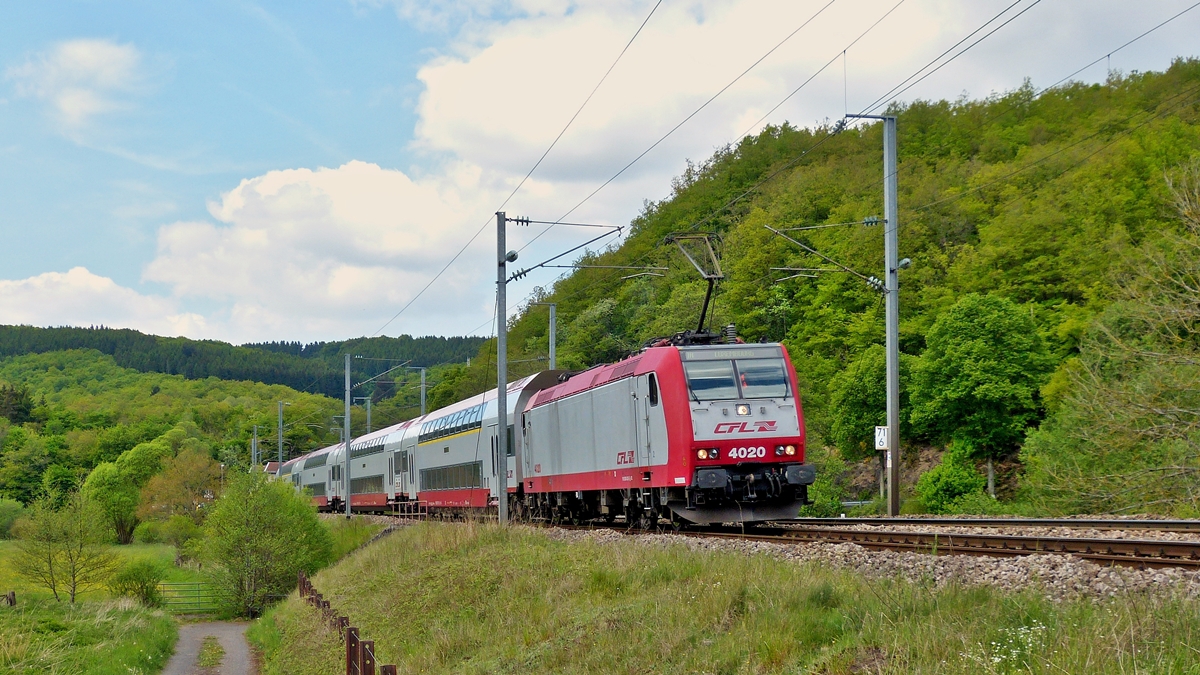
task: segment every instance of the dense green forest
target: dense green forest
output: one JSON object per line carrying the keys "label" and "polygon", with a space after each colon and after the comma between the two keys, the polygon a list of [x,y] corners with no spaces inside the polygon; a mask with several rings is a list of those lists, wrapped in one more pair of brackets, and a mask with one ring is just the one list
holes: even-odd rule
{"label": "dense green forest", "polygon": [[[71,350],[9,358],[0,363],[0,381],[17,383],[29,402],[22,416],[0,417],[0,496],[27,502],[58,481],[62,486],[78,484],[97,464],[114,461],[127,451],[179,428],[232,470],[248,468],[248,448],[254,425],[259,425],[259,436],[269,458],[276,452],[277,400],[286,401],[284,442],[286,455],[295,455],[339,440],[334,415],[341,415],[342,402],[322,396],[298,392],[284,386],[206,378],[192,381],[179,375],[144,373],[118,366],[111,357],[92,350]],[[361,431],[363,410],[356,408],[352,419]]]}
{"label": "dense green forest", "polygon": [[[441,364],[464,362],[477,351],[483,339],[474,337],[380,337],[308,344],[281,342],[235,346],[217,341],[159,337],[127,329],[58,327],[0,326],[0,357],[74,349],[93,349],[113,357],[118,365],[140,371],[182,375],[190,380],[211,377],[229,380],[243,380],[286,385],[294,389],[339,397],[344,386],[344,355],[348,353],[369,358],[411,362],[412,366],[429,367]],[[353,379],[358,382],[381,371],[379,361],[352,361]],[[379,397],[386,397],[391,391],[380,388]]]}
{"label": "dense green forest", "polygon": [[[956,400],[962,419],[903,411],[907,446],[951,443],[962,460],[1000,459],[1034,465],[1022,483],[1007,482],[1004,495],[1049,511],[1157,509],[1187,513],[1197,509],[1185,490],[1151,498],[1143,491],[1116,488],[1137,471],[1144,484],[1155,484],[1159,458],[1168,463],[1176,488],[1200,474],[1192,431],[1200,421],[1200,405],[1184,405],[1166,436],[1157,436],[1155,415],[1127,413],[1120,456],[1093,462],[1100,440],[1081,442],[1072,435],[1106,412],[1093,403],[1117,373],[1096,350],[1129,343],[1102,339],[1109,321],[1130,329],[1130,320],[1111,317],[1114,305],[1145,308],[1154,293],[1131,290],[1130,274],[1194,238],[1177,204],[1181,177],[1200,152],[1200,60],[1180,59],[1164,73],[1113,74],[1104,85],[1069,84],[1038,94],[1029,86],[981,100],[919,101],[893,108],[899,127],[900,255],[913,261],[901,274],[901,346],[915,376],[905,378],[907,389],[946,373],[970,377],[961,367],[954,371],[952,346],[938,347],[938,364],[920,362],[936,324],[968,296],[1000,298],[1007,304],[976,311],[960,307],[963,320],[938,330],[947,344],[972,332],[971,315],[999,330],[1027,331],[1037,339],[1021,341],[1026,371],[1005,379],[1005,434],[972,437],[960,430],[982,425],[979,387]],[[713,326],[735,323],[745,340],[781,340],[788,348],[801,380],[812,447],[836,443],[844,459],[862,458],[868,439],[852,431],[882,421],[882,391],[865,391],[862,382],[882,377],[883,302],[873,287],[767,230],[832,225],[787,234],[862,275],[882,276],[882,227],[860,224],[882,213],[882,138],[879,124],[803,129],[784,124],[743,140],[686,169],[666,199],[647,204],[624,243],[582,258],[588,264],[665,266],[665,276],[624,279],[628,271],[582,269],[531,296],[530,301],[558,303],[560,362],[575,368],[620,358],[649,338],[695,327],[706,285],[666,236],[684,231],[718,234],[724,278],[716,293]],[[529,305],[512,323],[509,357],[519,375],[547,351],[547,313]],[[471,367],[454,373],[460,396],[488,385],[494,342],[489,342]],[[1011,342],[1006,335],[974,336],[973,353],[988,354]],[[1198,391],[1196,373],[1180,366],[1172,369],[1172,385]],[[1192,323],[1158,328],[1161,340],[1190,339]],[[978,487],[974,477],[948,471],[940,484]],[[874,403],[875,418],[854,420],[856,403]],[[1103,477],[1107,488],[1072,497],[1085,483]],[[1144,411],[1156,401],[1129,393],[1124,400]],[[773,268],[831,269],[784,281],[792,272]],[[1020,454],[1026,432],[1040,428],[1036,441]],[[1001,363],[988,376],[999,379],[1013,363]],[[1190,260],[1173,260],[1177,268],[1194,272]],[[1146,351],[1125,362],[1146,365]]]}

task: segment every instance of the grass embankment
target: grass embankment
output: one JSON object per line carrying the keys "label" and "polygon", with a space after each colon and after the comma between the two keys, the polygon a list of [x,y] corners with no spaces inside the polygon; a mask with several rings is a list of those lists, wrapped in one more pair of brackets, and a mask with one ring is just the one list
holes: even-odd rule
{"label": "grass embankment", "polygon": [[385,527],[381,524],[373,522],[361,517],[355,517],[348,520],[344,517],[323,517],[323,522],[329,529],[334,541],[332,560],[337,561],[348,555],[367,542]]}
{"label": "grass embankment", "polygon": [[[1055,604],[1033,593],[1011,594],[980,587],[937,589],[900,580],[874,581],[846,572],[729,553],[694,552],[683,546],[651,547],[630,541],[607,544],[556,541],[529,529],[427,523],[406,528],[315,576],[314,583],[338,610],[349,615],[365,639],[374,639],[380,663],[395,663],[407,673],[760,673],[1135,672],[1200,673],[1200,602],[1146,597]],[[343,657],[338,637],[319,622],[315,613],[293,595],[253,626],[249,634],[265,655],[264,673],[335,673]]]}

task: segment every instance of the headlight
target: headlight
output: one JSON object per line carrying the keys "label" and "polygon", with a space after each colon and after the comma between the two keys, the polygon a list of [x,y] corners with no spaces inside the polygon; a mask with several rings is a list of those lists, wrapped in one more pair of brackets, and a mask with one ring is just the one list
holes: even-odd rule
{"label": "headlight", "polygon": [[780,445],[775,447],[775,454],[778,456],[783,455],[785,450],[784,446]]}
{"label": "headlight", "polygon": [[697,452],[698,459],[703,460],[708,459],[708,451],[705,449],[699,449]]}
{"label": "headlight", "polygon": [[749,416],[751,413],[750,405],[746,404],[738,404],[736,407],[736,414],[739,416]]}
{"label": "headlight", "polygon": [[796,447],[793,445],[787,445],[785,449],[785,453],[790,456],[795,455],[796,453]]}

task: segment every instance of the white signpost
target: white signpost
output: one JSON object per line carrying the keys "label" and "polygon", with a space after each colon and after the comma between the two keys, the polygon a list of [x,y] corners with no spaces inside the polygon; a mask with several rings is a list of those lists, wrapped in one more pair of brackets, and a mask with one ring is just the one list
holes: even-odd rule
{"label": "white signpost", "polygon": [[885,426],[875,426],[875,450],[888,450],[888,431],[889,427]]}

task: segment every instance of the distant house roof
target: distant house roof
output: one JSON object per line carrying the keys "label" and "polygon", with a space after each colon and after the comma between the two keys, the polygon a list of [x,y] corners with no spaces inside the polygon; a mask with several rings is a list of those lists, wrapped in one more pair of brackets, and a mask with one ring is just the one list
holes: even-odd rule
{"label": "distant house roof", "polygon": [[265,473],[269,473],[273,474],[277,473],[279,467],[279,463],[273,461],[271,462],[267,462],[263,470]]}

